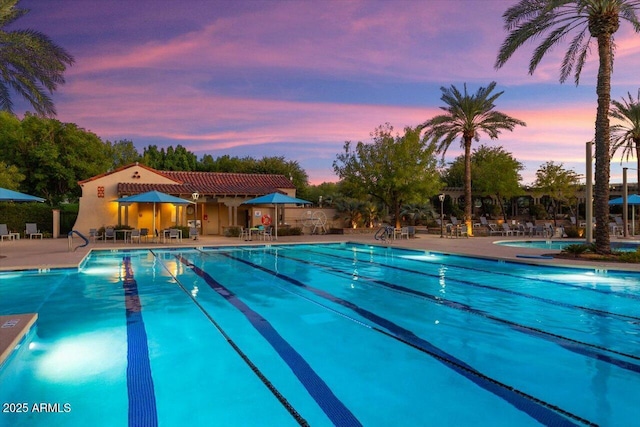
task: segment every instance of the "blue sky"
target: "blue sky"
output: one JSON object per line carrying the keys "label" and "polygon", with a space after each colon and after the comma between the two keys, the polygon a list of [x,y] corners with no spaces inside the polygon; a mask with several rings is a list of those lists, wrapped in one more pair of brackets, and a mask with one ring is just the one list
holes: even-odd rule
{"label": "blue sky", "polygon": [[[538,166],[551,159],[584,174],[585,142],[592,138],[595,120],[597,58],[592,56],[582,74],[580,86],[558,83],[560,58],[565,49],[554,50],[531,77],[526,67],[534,46],[527,45],[500,70],[493,69],[497,52],[505,36],[501,15],[515,1],[489,0],[366,1],[66,0],[22,0],[19,5],[32,10],[15,27],[39,29],[73,54],[77,63],[66,72],[66,82],[54,95],[59,121],[75,123],[107,140],[131,139],[140,152],[150,143],[163,147],[181,144],[198,155],[281,156],[296,161],[308,172],[312,184],[337,180],[331,165],[346,141],[370,141],[370,132],[387,121],[399,132],[439,114],[441,86],[466,84],[471,93],[495,80],[504,94],[496,101],[497,109],[526,122],[527,126],[503,134],[496,142],[483,135],[480,144],[501,145],[525,165],[523,184],[532,183]],[[628,92],[637,94],[640,38],[624,23],[618,35],[611,97],[618,100]],[[620,157],[612,161],[612,181],[621,181]],[[456,143],[447,154],[448,162],[461,153]],[[635,167],[635,159],[621,166]]]}

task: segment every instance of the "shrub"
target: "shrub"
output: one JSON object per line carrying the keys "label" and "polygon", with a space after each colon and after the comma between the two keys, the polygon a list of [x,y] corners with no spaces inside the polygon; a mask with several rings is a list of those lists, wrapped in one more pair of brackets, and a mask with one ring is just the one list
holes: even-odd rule
{"label": "shrub", "polygon": [[572,254],[575,256],[591,251],[591,245],[581,244],[571,244],[573,245],[569,245],[562,250],[562,252]]}
{"label": "shrub", "polygon": [[634,252],[624,252],[620,253],[620,261],[630,263],[640,263],[640,247]]}
{"label": "shrub", "polygon": [[225,230],[225,236],[230,237],[236,237],[236,238],[240,236],[240,232],[241,228],[240,226],[230,226],[232,227],[227,227]]}
{"label": "shrub", "polygon": [[284,227],[278,229],[278,236],[298,236],[302,235],[302,228],[300,227]]}

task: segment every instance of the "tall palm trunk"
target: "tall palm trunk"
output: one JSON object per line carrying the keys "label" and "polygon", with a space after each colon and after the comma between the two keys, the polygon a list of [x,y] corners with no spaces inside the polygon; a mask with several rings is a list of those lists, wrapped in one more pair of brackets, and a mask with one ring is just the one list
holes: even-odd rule
{"label": "tall palm trunk", "polygon": [[606,31],[600,31],[597,37],[599,56],[599,67],[597,79],[597,90],[598,103],[595,127],[595,184],[594,188],[596,231],[595,229],[596,252],[603,254],[611,252],[608,226],[609,216],[609,204],[610,156],[610,135],[609,108],[611,100],[611,84],[612,62],[611,52],[612,46],[612,32]]}
{"label": "tall palm trunk", "polygon": [[464,212],[464,221],[467,227],[468,236],[472,236],[472,210],[473,202],[472,204],[471,171],[471,148],[473,135],[464,135],[464,146],[465,150],[464,159],[465,168],[464,183],[465,207]]}

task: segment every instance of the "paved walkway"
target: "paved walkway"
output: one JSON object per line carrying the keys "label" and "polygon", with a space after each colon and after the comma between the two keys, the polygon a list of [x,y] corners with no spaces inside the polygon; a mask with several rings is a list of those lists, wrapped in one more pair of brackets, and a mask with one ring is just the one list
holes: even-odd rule
{"label": "paved walkway", "polygon": [[[277,241],[267,242],[258,240],[244,241],[237,238],[214,236],[203,236],[197,241],[185,239],[180,243],[162,244],[153,243],[129,244],[106,242],[91,243],[86,248],[80,248],[75,251],[69,249],[68,238],[35,240],[23,239],[15,241],[0,241],[0,271],[32,269],[76,268],[91,250],[130,249],[174,247],[226,246],[276,244],[333,242],[350,241],[369,244],[382,245],[386,244],[375,240],[372,234],[346,235],[281,236]],[[595,268],[640,271],[640,264],[611,263],[561,259],[545,259],[521,258],[516,255],[535,256],[559,251],[512,247],[496,245],[492,242],[506,239],[502,237],[479,237],[452,239],[442,238],[437,235],[418,234],[416,238],[391,241],[390,246],[496,259],[502,259],[533,264],[567,266],[586,268]],[[79,238],[73,238],[73,247],[83,244]]]}

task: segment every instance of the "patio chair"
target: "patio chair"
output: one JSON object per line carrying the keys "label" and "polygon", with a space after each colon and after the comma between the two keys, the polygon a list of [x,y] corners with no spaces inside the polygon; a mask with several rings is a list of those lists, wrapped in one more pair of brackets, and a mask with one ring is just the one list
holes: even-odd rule
{"label": "patio chair", "polygon": [[130,235],[131,242],[132,244],[134,240],[137,240],[139,244],[140,242],[141,244],[141,231],[137,229],[132,229]]}
{"label": "patio chair", "polygon": [[[625,230],[623,218],[618,216],[617,215],[614,219],[618,228],[621,232],[623,235],[624,233],[624,228]],[[630,226],[631,224],[629,220],[627,223],[627,234],[630,234]]]}
{"label": "patio chair", "polygon": [[168,234],[169,241],[173,240],[174,238],[176,241],[176,242],[180,240],[180,230],[176,229],[170,229],[169,232],[169,236]]}
{"label": "patio chair", "polygon": [[272,233],[273,227],[271,226],[266,226],[263,232],[263,239],[265,240],[269,240],[271,241],[273,237]]}
{"label": "patio chair", "polygon": [[408,237],[411,238],[415,238],[416,230],[414,226],[408,226],[407,229],[408,233]]}
{"label": "patio chair", "polygon": [[461,225],[458,230],[458,236],[461,237],[463,236],[467,238],[469,237],[468,234],[468,228],[466,224],[465,225]]}
{"label": "patio chair", "polygon": [[528,236],[533,236],[535,231],[535,227],[533,223],[531,222],[526,222],[525,227],[526,234],[530,235]]}
{"label": "patio chair", "polygon": [[107,227],[106,229],[105,227],[104,239],[105,243],[108,239],[112,239],[115,244],[116,240],[116,236],[115,229],[111,227]]}
{"label": "patio chair", "polygon": [[249,228],[245,227],[240,227],[240,229],[239,236],[240,240],[250,240],[251,238],[251,232]]}
{"label": "patio chair", "polygon": [[25,237],[28,236],[31,240],[35,235],[35,237],[39,237],[41,240],[43,236],[42,234],[38,228],[36,223],[26,223],[25,228]]}
{"label": "patio chair", "polygon": [[512,229],[509,225],[508,223],[504,222],[502,225],[503,231],[503,235],[509,236],[510,235],[518,235],[523,234],[525,233],[518,229]]}
{"label": "patio chair", "polygon": [[148,241],[149,235],[149,229],[147,228],[141,228],[140,231],[140,238],[145,238],[145,241]]}
{"label": "patio chair", "polygon": [[6,239],[9,240],[13,240],[13,234],[9,232],[6,224],[0,224],[0,238],[2,241]]}
{"label": "patio chair", "polygon": [[89,232],[89,236],[91,240],[95,243],[97,239],[101,239],[105,236],[103,234],[99,233],[97,229],[93,228],[91,228]]}
{"label": "patio chair", "polygon": [[189,232],[189,238],[193,238],[193,240],[197,240],[198,238],[198,232],[196,227],[190,227]]}

